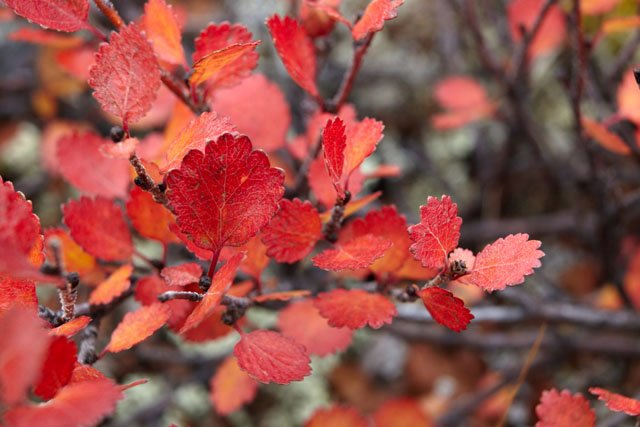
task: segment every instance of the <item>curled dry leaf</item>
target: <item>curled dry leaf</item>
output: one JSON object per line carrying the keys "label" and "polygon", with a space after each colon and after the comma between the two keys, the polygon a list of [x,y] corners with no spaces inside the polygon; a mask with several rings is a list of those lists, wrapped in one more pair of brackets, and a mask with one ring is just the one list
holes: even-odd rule
{"label": "curled dry leaf", "polygon": [[259,330],[243,335],[234,348],[234,354],[240,367],[256,380],[265,383],[274,382],[280,384],[285,384],[295,381],[299,381],[311,373],[310,360],[304,347],[291,339],[287,338],[276,332],[265,330]]}

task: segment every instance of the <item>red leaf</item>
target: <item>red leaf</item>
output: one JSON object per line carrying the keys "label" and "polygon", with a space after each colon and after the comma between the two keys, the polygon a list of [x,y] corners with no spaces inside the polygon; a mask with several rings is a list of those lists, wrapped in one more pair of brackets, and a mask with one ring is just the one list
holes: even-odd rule
{"label": "red leaf", "polygon": [[409,251],[410,241],[405,217],[397,212],[396,207],[392,205],[390,206],[385,206],[378,210],[369,211],[365,217],[356,219],[343,228],[340,234],[339,241],[349,241],[356,237],[372,234],[387,239],[393,243],[389,250],[385,253],[383,257],[377,260],[369,267],[371,271],[378,273],[391,272],[398,270],[402,266],[409,255]]}
{"label": "red leaf", "polygon": [[304,347],[300,344],[275,332],[267,330],[257,330],[247,334],[243,334],[240,340],[236,345],[233,352],[241,369],[247,372],[252,378],[263,383],[274,382],[280,384],[287,384],[293,381],[300,381],[311,373],[310,360]]}
{"label": "red leaf", "polygon": [[[146,306],[158,303],[158,296],[167,291],[173,290],[159,276],[154,274],[140,279],[136,284],[134,296],[137,301]],[[170,329],[176,331],[181,327],[188,315],[192,312],[195,307],[196,303],[190,301],[178,299],[174,299],[163,303],[171,309],[171,315],[167,323]],[[197,286],[195,289],[188,290],[198,290]]]}
{"label": "red leaf", "polygon": [[370,425],[367,421],[356,409],[342,406],[335,405],[329,408],[323,408],[316,410],[309,420],[308,419],[303,427],[367,427]]}
{"label": "red leaf", "polygon": [[617,89],[617,99],[618,113],[619,115],[632,121],[637,124],[640,123],[640,94],[638,94],[638,86],[635,79],[633,70],[631,69],[626,71]]}
{"label": "red leaf", "polygon": [[34,387],[34,393],[38,396],[45,400],[52,399],[62,387],[66,386],[71,379],[76,362],[77,349],[75,343],[64,337],[59,336],[53,338],[49,346],[48,351],[41,369],[41,375],[39,380]]}
{"label": "red leaf", "polygon": [[53,336],[64,336],[70,338],[84,328],[90,323],[92,319],[87,316],[80,316],[69,321],[53,329],[49,330],[49,334]]}
{"label": "red leaf", "polygon": [[30,258],[35,262],[38,258],[40,264],[43,260],[42,249],[43,236],[40,233],[40,223],[39,219],[32,211],[32,206],[31,202],[26,200],[23,194],[15,191],[12,182],[3,182],[0,176],[0,246],[4,246],[11,249],[26,258]]}
{"label": "red leaf", "polygon": [[197,305],[193,311],[188,317],[179,332],[183,333],[197,326],[210,315],[219,305],[223,297],[230,287],[235,277],[238,267],[244,256],[241,252],[232,258],[216,272],[213,278],[212,283],[201,301]]}
{"label": "red leaf", "polygon": [[[371,155],[380,141],[383,137],[384,126],[382,122],[366,117],[360,122],[352,125],[347,132],[347,143],[344,155],[345,155],[344,164],[343,177],[348,178],[354,171],[358,169],[364,160]],[[345,182],[345,189],[349,184]]]}
{"label": "red leaf", "polygon": [[611,131],[604,125],[586,117],[582,117],[582,125],[587,135],[604,148],[612,152],[623,155],[628,155],[632,152],[630,148],[622,139],[622,138],[615,133]]}
{"label": "red leaf", "polygon": [[352,339],[353,331],[348,328],[336,328],[329,325],[326,319],[321,316],[315,306],[313,300],[305,300],[291,304],[281,311],[278,320],[278,327],[284,336],[290,337],[300,344],[304,345],[310,355],[325,356],[340,351],[345,350],[350,344]]}
{"label": "red leaf", "polygon": [[[193,61],[196,62],[215,51],[217,51],[234,44],[244,44],[252,42],[252,35],[247,28],[238,24],[231,25],[227,21],[219,24],[209,24],[200,34],[195,40],[195,50],[193,54]],[[222,68],[214,75],[209,78],[208,85],[210,89],[233,86],[241,82],[244,78],[248,77],[252,70],[257,66],[259,54],[253,50],[247,50],[239,57]],[[217,101],[216,102],[216,111],[218,110]]]}
{"label": "red leaf", "polygon": [[87,194],[101,196],[109,198],[125,198],[131,179],[129,161],[122,159],[107,158],[101,152],[99,147],[106,142],[99,136],[91,132],[75,133],[64,135],[57,143],[57,158],[60,172],[66,180],[78,189]]}
{"label": "red leaf", "polygon": [[529,240],[528,234],[516,234],[502,238],[487,246],[476,256],[473,269],[465,280],[487,291],[501,290],[508,286],[516,285],[524,282],[524,276],[532,274],[534,268],[541,266],[540,259],[545,254],[538,249],[542,243],[536,240]]}
{"label": "red leaf", "polygon": [[0,315],[14,306],[19,306],[36,312],[38,307],[38,301],[36,293],[35,281],[24,279],[17,279],[6,276],[0,276]]}
{"label": "red leaf", "polygon": [[437,322],[456,332],[463,331],[474,317],[461,299],[454,296],[450,291],[437,287],[428,287],[419,291],[418,294],[422,300],[426,308],[433,318]]}
{"label": "red leaf", "polygon": [[346,138],[344,122],[337,116],[333,121],[329,120],[324,127],[322,134],[322,142],[325,164],[331,180],[340,195],[344,189],[339,185],[343,174],[344,158],[344,154],[346,146]]}
{"label": "red leaf", "polygon": [[368,5],[360,19],[355,24],[352,29],[352,35],[355,40],[361,40],[370,34],[382,30],[385,21],[395,18],[397,15],[397,10],[404,2],[404,0],[372,0]]}
{"label": "red leaf", "polygon": [[198,283],[203,273],[202,267],[199,264],[191,262],[193,263],[186,263],[174,266],[162,268],[161,276],[169,286],[178,286],[182,287],[194,283]]}
{"label": "red leaf", "polygon": [[309,201],[302,201],[297,198],[293,200],[283,199],[280,203],[280,209],[276,215],[262,231],[262,240],[267,247],[267,255],[274,258],[279,262],[293,263],[302,259],[310,253],[317,242],[322,236],[322,224],[318,212]]}
{"label": "red leaf", "polygon": [[50,401],[37,405],[21,406],[8,411],[5,415],[5,420],[11,427],[31,427],[36,426],[59,427],[77,427],[93,425],[97,425],[103,417],[114,412],[117,403],[123,396],[119,386],[106,378],[89,381],[83,381],[66,386]]}
{"label": "red leaf", "polygon": [[93,199],[83,197],[78,200],[71,201],[63,206],[63,215],[65,224],[69,227],[73,240],[89,253],[104,260],[111,261],[119,261],[129,259],[133,253],[133,246],[130,233],[121,210],[114,202],[100,197]]}
{"label": "red leaf", "polygon": [[595,427],[595,413],[590,407],[588,402],[580,393],[573,395],[567,390],[563,390],[560,392],[555,389],[542,391],[540,402],[536,407],[536,413],[539,419],[535,427]]}
{"label": "red leaf", "polygon": [[236,411],[246,403],[252,402],[258,390],[258,383],[239,367],[235,357],[231,356],[223,361],[216,371],[210,382],[211,390],[211,394],[210,399],[217,413],[226,416]]}
{"label": "red leaf", "polygon": [[30,21],[38,24],[45,28],[67,32],[73,32],[82,29],[87,28],[87,19],[90,6],[88,0],[4,0],[4,3],[17,14],[24,17]]}
{"label": "red leaf", "polygon": [[[330,207],[334,206],[336,199],[336,190],[329,176],[322,157],[319,156],[311,162],[307,176],[310,187],[317,201],[326,207]],[[349,180],[349,190],[354,198],[359,193],[364,182],[364,177],[357,169],[351,176]]]}
{"label": "red leaf", "polygon": [[462,76],[455,76],[444,79],[436,84],[435,91],[435,97],[438,102],[447,112],[435,115],[432,120],[433,126],[438,129],[450,129],[460,127],[467,124],[493,115],[497,105],[490,101],[484,88],[474,79]]}
{"label": "red leaf", "polygon": [[335,290],[319,294],[314,304],[319,311],[320,315],[328,320],[329,325],[336,327],[347,327],[351,329],[358,329],[368,325],[377,330],[385,324],[391,324],[393,318],[397,313],[395,305],[385,297],[376,293],[369,293],[363,290],[357,289],[348,290],[342,289],[335,289]]}
{"label": "red leaf", "polygon": [[315,82],[316,72],[316,62],[315,51],[312,40],[308,36],[301,25],[293,18],[287,16],[282,18],[276,14],[267,19],[266,23],[279,56],[292,79],[301,87],[311,95],[315,97],[319,96],[318,90]]}
{"label": "red leaf", "polygon": [[167,5],[164,0],[149,0],[144,7],[145,13],[143,17],[143,22],[145,33],[150,41],[152,42],[153,48],[160,60],[173,64],[177,64],[186,65],[184,51],[181,42],[181,26],[170,5]]}
{"label": "red leaf", "polygon": [[179,228],[185,234],[200,248],[217,252],[224,246],[240,246],[257,233],[273,216],[284,191],[283,183],[284,175],[281,170],[270,167],[268,157],[261,151],[253,151],[250,140],[245,137],[236,138],[226,133],[216,141],[209,142],[203,153],[194,149],[186,156],[180,169],[171,171],[166,178],[168,198],[172,209],[176,215]]}
{"label": "red leaf", "polygon": [[83,44],[84,40],[80,37],[57,33],[58,32],[43,30],[38,28],[24,27],[9,33],[7,39],[14,41],[20,41],[50,47],[57,49],[70,49]]}
{"label": "red leaf", "polygon": [[457,247],[460,235],[460,228],[463,220],[457,216],[457,205],[453,203],[450,197],[443,195],[440,201],[435,197],[428,197],[426,205],[420,206],[421,222],[408,228],[411,240],[414,242],[410,249],[416,259],[420,261],[425,268],[439,269],[444,268],[448,253]]}
{"label": "red leaf", "polygon": [[379,407],[373,415],[374,423],[376,427],[430,427],[432,424],[416,400],[409,398],[397,398],[386,402]]}
{"label": "red leaf", "polygon": [[222,89],[215,92],[214,106],[217,112],[230,118],[237,127],[239,132],[249,137],[255,143],[255,147],[269,152],[274,151],[284,146],[291,119],[288,103],[279,86],[268,80],[263,74],[253,74],[232,88]]}
{"label": "red leaf", "polygon": [[136,122],[145,116],[151,107],[161,83],[159,66],[151,45],[140,32],[135,23],[122,28],[119,33],[113,33],[108,44],[102,43],[96,56],[96,63],[91,67],[89,84],[94,90],[93,95],[100,103],[104,110],[122,119],[125,126],[131,122]]}
{"label": "red leaf", "polygon": [[190,85],[195,86],[205,82],[210,79],[223,72],[226,67],[232,65],[243,57],[253,52],[258,45],[259,41],[233,44],[212,52],[198,60],[193,66],[193,72],[189,78]]}
{"label": "red leaf", "polygon": [[161,165],[161,169],[164,171],[180,167],[184,157],[191,150],[197,150],[204,151],[205,147],[209,141],[217,139],[222,135],[226,133],[231,133],[235,134],[235,126],[231,124],[228,118],[220,116],[214,112],[206,112],[201,115],[190,120],[188,124],[183,128],[174,140],[170,143],[166,149],[166,161]]}
{"label": "red leaf", "polygon": [[115,353],[126,350],[143,341],[149,337],[166,323],[171,315],[171,311],[170,307],[158,302],[151,305],[142,307],[133,312],[128,312],[113,332],[109,343],[103,352],[110,352]]}
{"label": "red leaf", "polygon": [[631,416],[640,416],[640,401],[598,387],[589,387],[589,392],[597,396],[599,400],[603,401],[610,410],[618,412],[623,412]]}
{"label": "red leaf", "polygon": [[92,292],[89,299],[90,304],[94,305],[107,304],[124,293],[129,289],[131,284],[130,277],[133,271],[133,267],[130,263],[122,266],[115,271]]}
{"label": "red leaf", "polygon": [[149,193],[136,186],[131,189],[130,196],[126,206],[128,216],[133,226],[140,235],[160,242],[166,244],[180,241],[171,231],[169,226],[176,222],[173,214],[161,204],[154,201],[153,196]]}
{"label": "red leaf", "polygon": [[[552,5],[544,19],[537,33],[529,47],[528,54],[533,58],[546,53],[556,48],[566,40],[566,22],[564,14],[561,8],[556,5]],[[512,39],[519,43],[522,39],[522,34],[521,27],[524,27],[526,31],[530,31],[535,22],[538,18],[540,12],[545,2],[544,0],[512,0],[507,7],[507,12]]]}
{"label": "red leaf", "polygon": [[19,403],[25,398],[28,389],[39,377],[42,364],[46,356],[49,345],[50,339],[36,313],[32,310],[18,307],[12,307],[0,316],[0,372],[0,401],[10,405]]}
{"label": "red leaf", "polygon": [[356,270],[369,267],[374,261],[382,257],[385,253],[393,244],[390,240],[382,237],[378,237],[371,234],[367,234],[344,243],[339,242],[335,245],[335,249],[328,249],[317,255],[312,260],[315,266],[328,271]]}

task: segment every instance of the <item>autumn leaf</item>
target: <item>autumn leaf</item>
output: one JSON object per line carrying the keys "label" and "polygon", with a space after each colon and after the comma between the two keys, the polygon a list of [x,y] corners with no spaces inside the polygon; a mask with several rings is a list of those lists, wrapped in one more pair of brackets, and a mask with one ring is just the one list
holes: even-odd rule
{"label": "autumn leaf", "polygon": [[168,227],[176,221],[173,214],[163,205],[154,201],[153,196],[149,193],[136,186],[132,188],[126,206],[127,214],[134,228],[141,236],[158,241],[164,244],[179,242],[179,240]]}
{"label": "autumn leaf", "polygon": [[110,352],[115,353],[128,349],[145,340],[164,325],[171,316],[171,311],[170,307],[158,302],[151,305],[141,307],[135,311],[126,314],[113,332],[109,343],[102,353]]}
{"label": "autumn leaf", "polygon": [[222,135],[226,133],[235,133],[236,130],[227,117],[221,116],[214,112],[205,112],[199,116],[190,120],[188,124],[180,131],[176,137],[166,148],[166,159],[159,167],[164,171],[180,167],[184,157],[191,150],[197,150],[204,151],[205,147],[209,141],[217,139]]}
{"label": "autumn leaf", "polygon": [[419,291],[418,295],[422,300],[424,305],[435,321],[456,332],[460,332],[466,329],[468,324],[474,317],[461,299],[455,297],[450,291],[437,287],[428,287]]}
{"label": "autumn leaf", "polygon": [[260,41],[232,44],[221,49],[214,51],[199,59],[193,66],[193,72],[189,78],[189,83],[194,86],[201,84],[205,82],[219,73],[225,68],[243,56],[254,50],[258,45]]}
{"label": "autumn leaf", "polygon": [[257,303],[262,303],[270,301],[287,301],[298,298],[307,297],[312,293],[308,290],[292,290],[288,291],[265,293],[252,297],[253,301]]}
{"label": "autumn leaf", "polygon": [[190,262],[192,263],[185,263],[178,265],[163,268],[160,274],[161,276],[169,286],[176,286],[183,287],[194,283],[198,283],[203,273],[202,267],[197,263]]}
{"label": "autumn leaf", "polygon": [[397,10],[404,2],[404,0],[372,0],[365,9],[363,15],[355,24],[352,29],[352,33],[353,39],[357,41],[362,39],[371,34],[382,30],[385,21],[397,17]]}
{"label": "autumn leaf", "polygon": [[409,251],[410,241],[405,217],[398,213],[395,206],[392,205],[388,206],[384,206],[378,210],[370,210],[365,217],[356,219],[343,228],[340,234],[339,241],[347,241],[368,234],[372,234],[389,240],[393,244],[380,259],[377,260],[368,268],[375,273],[394,272],[400,268],[409,255]]}
{"label": "autumn leaf", "polygon": [[231,88],[219,89],[214,94],[214,101],[215,109],[219,114],[229,117],[232,123],[236,125],[239,132],[249,137],[254,143],[255,147],[270,152],[274,151],[284,146],[291,119],[289,106],[284,94],[278,85],[268,80],[264,75],[257,73],[246,78]]}
{"label": "autumn leaf", "polygon": [[328,408],[321,408],[315,411],[311,417],[305,423],[304,427],[368,427],[369,423],[356,409],[343,406],[335,405]]}
{"label": "autumn leaf", "polygon": [[338,117],[333,120],[329,120],[324,127],[322,134],[322,143],[325,165],[338,195],[343,196],[344,190],[340,183],[343,174],[344,158],[344,153],[346,146],[346,138],[344,122]]}
{"label": "autumn leaf", "polygon": [[374,261],[382,257],[385,253],[393,244],[390,240],[370,234],[367,234],[343,243],[338,242],[333,249],[328,249],[315,256],[312,260],[315,265],[320,268],[329,271],[356,270],[369,267]]}
{"label": "autumn leaf", "polygon": [[17,14],[45,28],[66,32],[74,32],[88,27],[87,20],[90,6],[88,0],[4,0],[4,3]]}
{"label": "autumn leaf", "polygon": [[[136,284],[134,294],[134,298],[144,306],[149,306],[158,303],[158,296],[167,291],[176,290],[169,287],[164,280],[156,274],[152,274],[141,279]],[[179,299],[174,299],[163,303],[171,309],[171,315],[167,323],[168,327],[175,332],[183,326],[185,320],[195,307],[196,303],[190,301]],[[199,290],[196,285],[194,289],[187,288],[186,290],[194,291]]]}
{"label": "autumn leaf", "polygon": [[64,336],[69,338],[71,337],[86,327],[90,323],[92,319],[87,316],[79,316],[53,329],[49,330],[49,334],[55,336]]}
{"label": "autumn leaf", "polygon": [[595,412],[591,408],[587,400],[580,394],[573,395],[567,390],[559,391],[555,389],[542,391],[540,402],[536,407],[536,413],[539,419],[535,427],[558,427],[562,426],[583,427],[595,427]]}
{"label": "autumn leaf", "polygon": [[115,410],[116,403],[124,397],[119,386],[109,379],[103,378],[90,381],[83,381],[71,384],[61,389],[55,397],[47,402],[37,405],[26,405],[13,408],[5,413],[5,420],[11,427],[31,427],[36,426],[59,427],[82,426],[97,425],[101,419]]}
{"label": "autumn leaf", "polygon": [[361,121],[353,124],[347,127],[347,142],[344,154],[344,162],[343,177],[345,188],[348,188],[348,179],[361,165],[363,161],[371,155],[383,137],[384,123],[371,118],[366,117]]}
{"label": "autumn leaf", "polygon": [[387,298],[377,293],[371,293],[358,289],[336,289],[329,292],[319,294],[314,303],[321,316],[327,319],[330,326],[337,327],[347,327],[351,329],[360,329],[367,325],[374,329],[378,329],[385,324],[391,324],[393,318],[397,312],[395,305]]}
{"label": "autumn leaf", "polygon": [[310,355],[325,356],[340,351],[344,350],[351,344],[353,331],[347,327],[337,328],[330,326],[325,318],[320,315],[314,304],[314,300],[308,299],[302,301],[293,303],[289,305],[280,312],[278,319],[278,327],[283,335],[291,338],[305,347]]}
{"label": "autumn leaf", "polygon": [[40,370],[41,373],[40,378],[34,387],[34,393],[39,397],[45,400],[51,399],[57,394],[59,390],[70,382],[76,362],[77,354],[77,348],[75,343],[65,337],[59,336],[53,338],[50,342],[48,350],[42,366]]}
{"label": "autumn leaf", "polygon": [[395,398],[384,403],[374,412],[373,417],[375,427],[429,427],[433,424],[421,408],[420,404],[416,400],[409,398]]}
{"label": "autumn leaf", "polygon": [[277,15],[273,15],[265,21],[268,28],[279,56],[292,79],[313,97],[318,97],[319,95],[315,81],[316,75],[316,62],[315,51],[312,40],[309,38],[304,29],[294,18],[287,16],[283,18]]}
{"label": "autumn leaf", "polygon": [[589,392],[597,396],[599,400],[603,401],[610,410],[618,412],[623,412],[631,416],[640,416],[640,401],[620,394],[614,393],[605,389],[597,387],[589,387]]}
{"label": "autumn leaf", "polygon": [[145,116],[151,107],[161,83],[159,66],[156,57],[150,44],[140,32],[136,24],[131,24],[122,28],[119,33],[112,33],[109,43],[101,44],[96,57],[96,62],[90,70],[89,84],[94,90],[93,95],[99,102],[104,110],[122,119],[126,129],[128,123],[136,122]]}
{"label": "autumn leaf", "polygon": [[581,12],[586,15],[597,15],[606,13],[610,11],[616,7],[621,0],[581,0],[580,3]]}
{"label": "autumn leaf", "polygon": [[211,393],[210,398],[213,406],[220,415],[228,415],[236,411],[245,404],[250,402],[254,399],[258,389],[258,383],[239,367],[239,366],[234,356],[228,357],[220,364],[210,382]]}
{"label": "autumn leaf", "polygon": [[224,295],[231,286],[236,274],[237,268],[245,255],[241,253],[236,255],[232,258],[217,271],[213,277],[211,285],[202,299],[196,306],[192,313],[188,316],[179,333],[183,333],[197,326],[213,312],[220,303]]}
{"label": "autumn leaf", "polygon": [[50,47],[57,49],[70,49],[82,45],[85,41],[80,37],[62,34],[52,31],[45,30],[37,28],[24,27],[9,33],[7,39],[14,41],[20,41]]}
{"label": "autumn leaf", "polygon": [[95,305],[106,305],[126,292],[130,288],[131,284],[130,278],[133,271],[133,266],[130,264],[125,264],[116,270],[92,292],[89,298],[90,304]]}
{"label": "autumn leaf", "polygon": [[19,403],[26,398],[26,394],[30,386],[37,381],[40,375],[40,369],[45,359],[49,345],[50,339],[35,311],[21,307],[12,307],[0,315],[0,366],[0,402],[10,405]]}
{"label": "autumn leaf", "polygon": [[78,243],[85,251],[101,259],[109,261],[120,261],[129,259],[133,253],[133,246],[131,236],[121,210],[114,202],[100,197],[94,199],[83,197],[77,200],[72,200],[63,206],[63,216],[65,224],[69,227],[70,233],[74,241]]}
{"label": "autumn leaf", "polygon": [[105,143],[104,139],[92,132],[79,133],[75,132],[64,136],[57,142],[57,158],[60,172],[67,181],[84,193],[90,195],[103,196],[109,198],[125,198],[131,179],[129,161],[122,159],[116,159],[105,157],[100,150],[101,145]]}
{"label": "autumn leaf", "polygon": [[[566,20],[562,9],[557,5],[552,5],[544,18],[536,35],[531,42],[527,53],[532,58],[545,54],[556,48],[566,40]],[[507,13],[512,40],[520,43],[523,37],[521,29],[523,26],[526,31],[530,31],[535,22],[538,18],[540,12],[544,5],[545,0],[513,0],[507,6]]]}
{"label": "autumn leaf", "polygon": [[604,148],[612,152],[623,155],[627,155],[631,153],[630,147],[624,142],[620,136],[609,130],[606,126],[586,117],[582,117],[582,125],[587,135],[599,144]]}
{"label": "autumn leaf", "polygon": [[186,65],[184,51],[181,42],[181,30],[179,22],[172,9],[164,0],[149,0],[144,7],[145,12],[142,20],[146,36],[152,42],[153,48],[160,60],[173,64]]}
{"label": "autumn leaf", "polygon": [[[225,21],[219,24],[212,23],[207,26],[199,35],[195,40],[194,45],[193,62],[195,63],[213,52],[223,49],[235,44],[246,44],[252,42],[253,36],[245,26],[238,24],[231,24]],[[207,84],[210,89],[216,89],[235,86],[250,75],[251,71],[256,68],[259,56],[257,52],[252,49],[248,49],[233,61],[227,64],[223,67],[214,75],[209,78]],[[218,110],[216,103],[216,111]]]}
{"label": "autumn leaf", "polygon": [[[45,256],[48,262],[55,263],[56,250],[62,257],[63,264],[67,271],[78,273],[84,282],[95,283],[95,280],[102,280],[104,274],[98,265],[96,258],[83,250],[70,236],[69,233],[61,228],[53,228],[45,231]],[[53,249],[54,245],[57,249]]]}
{"label": "autumn leaf", "polygon": [[34,312],[36,312],[38,308],[38,299],[37,299],[35,282],[31,280],[14,278],[7,276],[0,276],[0,315],[14,306],[17,306],[32,310]]}
{"label": "autumn leaf", "polygon": [[280,203],[280,209],[270,222],[262,231],[262,240],[267,247],[267,255],[279,262],[293,263],[302,259],[310,253],[317,242],[322,236],[322,224],[317,209],[308,201],[302,201],[298,198],[291,200],[283,199]]}
{"label": "autumn leaf", "polygon": [[166,178],[168,198],[172,209],[176,215],[180,231],[188,236],[199,248],[216,252],[220,251],[223,246],[240,246],[253,236],[271,219],[284,192],[282,170],[270,167],[268,157],[261,151],[253,151],[250,140],[246,137],[235,138],[231,135],[225,134],[216,141],[209,142],[204,153],[193,149],[184,159],[180,169],[171,171]]}
{"label": "autumn leaf", "polygon": [[529,240],[528,234],[516,234],[502,238],[487,246],[476,255],[474,266],[465,282],[472,283],[486,291],[500,290],[523,282],[525,276],[533,273],[533,269],[541,266],[540,259],[545,254],[538,249],[542,243],[536,240]]}
{"label": "autumn leaf", "polygon": [[304,347],[291,339],[283,336],[277,332],[266,330],[258,330],[242,335],[240,340],[236,345],[233,352],[241,369],[247,372],[252,378],[263,383],[274,382],[280,384],[285,384],[295,381],[299,381],[311,373],[310,360]]}
{"label": "autumn leaf", "polygon": [[410,249],[414,257],[422,263],[423,267],[435,269],[443,269],[448,255],[458,244],[462,219],[457,216],[457,205],[453,203],[450,197],[443,195],[440,201],[435,197],[428,197],[426,205],[420,206],[421,222],[408,228],[410,237],[413,242]]}
{"label": "autumn leaf", "polygon": [[489,100],[488,96],[484,88],[474,79],[462,76],[452,76],[438,82],[435,88],[434,93],[436,100],[446,111],[433,116],[432,121],[433,126],[437,129],[454,129],[476,121],[493,115],[496,109],[496,104]]}
{"label": "autumn leaf", "polygon": [[640,124],[640,95],[638,92],[638,85],[635,79],[633,70],[632,69],[625,71],[621,82],[617,89],[617,98],[618,114],[622,117],[630,120],[637,124]]}

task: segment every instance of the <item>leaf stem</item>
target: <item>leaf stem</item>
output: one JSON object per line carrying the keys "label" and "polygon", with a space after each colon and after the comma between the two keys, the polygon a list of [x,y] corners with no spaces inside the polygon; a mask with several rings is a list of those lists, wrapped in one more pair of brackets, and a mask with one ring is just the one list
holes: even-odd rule
{"label": "leaf stem", "polygon": [[219,248],[213,255],[211,261],[208,272],[208,277],[212,279],[213,279],[215,273],[221,250]]}

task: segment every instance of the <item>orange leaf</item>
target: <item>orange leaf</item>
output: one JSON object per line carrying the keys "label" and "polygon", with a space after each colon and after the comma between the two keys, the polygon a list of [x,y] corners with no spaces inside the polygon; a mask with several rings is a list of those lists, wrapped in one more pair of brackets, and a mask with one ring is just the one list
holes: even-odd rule
{"label": "orange leaf", "polygon": [[310,355],[325,356],[340,351],[345,350],[351,343],[353,332],[351,329],[345,327],[339,328],[331,327],[325,318],[320,315],[314,304],[313,300],[306,300],[297,302],[291,304],[281,311],[278,320],[278,327],[283,335],[291,338],[305,346]]}
{"label": "orange leaf", "polygon": [[605,34],[611,34],[619,32],[627,32],[635,29],[640,27],[640,16],[630,16],[626,17],[620,17],[607,19],[602,26],[602,32]]}
{"label": "orange leaf", "polygon": [[193,72],[189,78],[190,84],[194,86],[203,83],[217,74],[225,67],[231,64],[239,58],[254,50],[260,42],[256,41],[254,42],[233,44],[218,50],[212,52],[198,60],[193,66]]}
{"label": "orange leaf", "polygon": [[595,121],[585,117],[582,117],[582,124],[588,136],[590,137],[603,147],[608,150],[618,154],[627,155],[631,153],[629,146],[616,134],[608,129],[607,127]]}
{"label": "orange leaf", "polygon": [[216,371],[210,382],[211,393],[210,398],[213,405],[217,412],[222,415],[228,415],[236,411],[243,405],[250,402],[254,399],[258,389],[258,383],[239,367],[235,357],[230,356],[223,361]]}
{"label": "orange leaf", "polygon": [[352,33],[353,39],[357,41],[363,39],[370,34],[382,30],[385,21],[395,18],[398,12],[397,10],[404,2],[404,0],[372,0],[366,8],[362,16],[355,24],[352,29]]}
{"label": "orange leaf", "polygon": [[572,395],[567,389],[560,392],[555,389],[542,391],[540,402],[536,407],[536,413],[539,419],[535,427],[595,427],[595,413],[589,405],[588,401],[580,394]]}
{"label": "orange leaf", "polygon": [[369,293],[363,290],[357,289],[348,290],[342,289],[335,289],[335,290],[319,294],[314,303],[321,316],[327,319],[329,324],[334,327],[347,327],[353,329],[360,329],[367,325],[377,330],[385,324],[391,324],[393,318],[397,312],[395,305],[385,297],[376,293]]}
{"label": "orange leaf", "polygon": [[589,387],[589,392],[597,396],[599,400],[603,401],[610,410],[618,412],[623,412],[631,416],[640,416],[640,401],[597,387]]}
{"label": "orange leaf", "polygon": [[374,422],[376,427],[429,427],[433,424],[425,414],[416,400],[409,398],[397,398],[386,402],[377,409],[373,416]]}
{"label": "orange leaf", "polygon": [[580,4],[581,12],[586,15],[597,15],[606,13],[614,9],[618,4],[621,0],[580,0]]}
{"label": "orange leaf", "polygon": [[239,253],[232,258],[216,272],[213,278],[212,283],[201,301],[197,305],[193,311],[188,317],[180,330],[181,334],[197,326],[211,314],[221,302],[223,297],[230,287],[235,277],[238,268],[245,254]]}
{"label": "orange leaf", "polygon": [[171,311],[170,307],[158,302],[148,306],[144,306],[133,312],[127,313],[113,332],[109,343],[103,352],[109,352],[116,353],[128,349],[150,337],[153,333],[162,327],[167,322],[171,315]]}
{"label": "orange leaf", "polygon": [[175,219],[172,213],[161,204],[154,201],[153,196],[149,193],[136,186],[131,189],[130,197],[126,205],[127,213],[134,227],[138,233],[143,236],[160,242],[165,244],[178,242],[180,240],[169,229],[170,224],[174,223]]}
{"label": "orange leaf", "polygon": [[[566,38],[566,25],[564,13],[559,6],[553,5],[549,10],[532,42],[530,43],[528,54],[533,58],[546,53],[556,48],[564,42]],[[519,42],[523,39],[520,29],[523,25],[526,31],[530,31],[540,12],[546,0],[514,0],[509,3],[507,7],[507,12],[511,34],[514,41]]]}
{"label": "orange leaf", "polygon": [[[158,275],[154,274],[140,279],[136,284],[134,296],[137,301],[146,306],[158,303],[158,296],[166,291],[175,290],[170,288]],[[171,315],[167,323],[170,329],[174,331],[178,330],[182,325],[187,317],[193,310],[197,303],[180,299],[175,299],[163,303],[171,309]],[[197,287],[194,289],[186,289],[196,291]]]}
{"label": "orange leaf", "polygon": [[317,267],[329,271],[356,270],[369,267],[374,261],[382,257],[385,253],[393,244],[390,240],[370,234],[357,237],[352,240],[342,243],[338,242],[333,249],[328,249],[317,255],[312,260]]}
{"label": "orange leaf", "polygon": [[245,371],[253,378],[263,383],[274,382],[280,384],[285,384],[295,381],[299,381],[311,373],[310,360],[304,347],[296,342],[275,332],[267,330],[258,330],[242,335],[240,340],[236,345],[233,352],[241,369]]}
{"label": "orange leaf", "polygon": [[173,11],[171,6],[166,4],[164,0],[149,0],[145,5],[144,10],[143,23],[146,35],[152,43],[154,50],[160,60],[173,64],[177,64],[186,65],[184,53],[181,41],[181,30],[180,25]]}
{"label": "orange leaf", "polygon": [[88,282],[95,284],[95,281],[101,280],[104,276],[99,267],[96,258],[86,252],[69,236],[68,232],[60,228],[54,228],[45,231],[45,251],[46,259],[50,262],[54,261],[54,255],[51,248],[51,244],[57,244],[62,257],[63,264],[68,272],[76,272],[83,279],[83,283]]}
{"label": "orange leaf", "polygon": [[436,101],[448,112],[435,115],[432,120],[433,126],[438,129],[453,129],[484,118],[490,117],[494,112],[496,108],[495,104],[490,101],[485,90],[476,80],[462,76],[455,76],[439,81],[434,89]]}
{"label": "orange leaf", "polygon": [[120,267],[114,272],[93,291],[90,296],[89,301],[91,305],[98,305],[102,304],[106,305],[121,295],[129,289],[131,284],[130,277],[133,271],[133,267],[131,264],[127,264]]}
{"label": "orange leaf", "polygon": [[87,326],[91,322],[91,318],[87,316],[80,316],[69,321],[57,327],[50,330],[48,334],[55,336],[60,336],[71,337]]}
{"label": "orange leaf", "polygon": [[638,124],[640,123],[640,92],[632,70],[628,70],[624,75],[620,84],[617,90],[617,96],[618,114],[623,117],[628,119]]}
{"label": "orange leaf", "polygon": [[323,408],[316,410],[309,420],[308,419],[303,427],[368,427],[368,422],[356,409],[342,406],[335,405],[329,408]]}
{"label": "orange leaf", "polygon": [[253,300],[258,303],[263,303],[269,301],[288,301],[292,299],[297,298],[305,297],[310,295],[310,291],[306,290],[294,290],[290,291],[276,292],[273,293],[265,294],[253,297]]}

